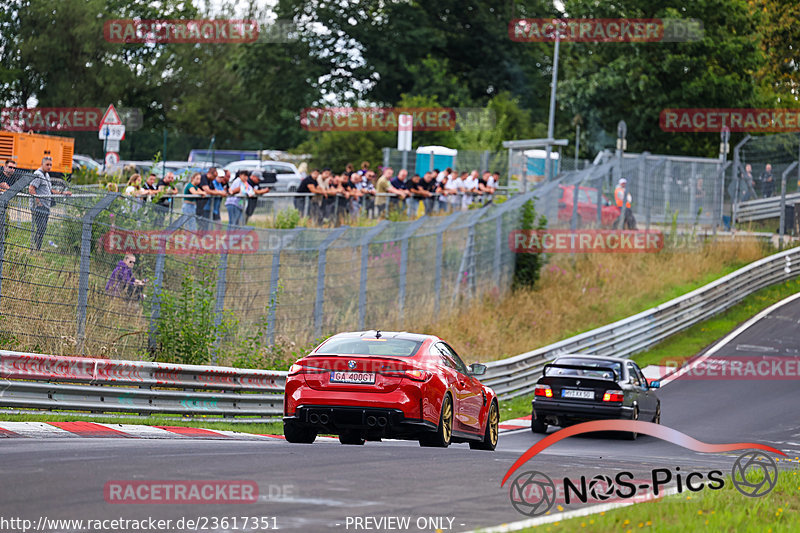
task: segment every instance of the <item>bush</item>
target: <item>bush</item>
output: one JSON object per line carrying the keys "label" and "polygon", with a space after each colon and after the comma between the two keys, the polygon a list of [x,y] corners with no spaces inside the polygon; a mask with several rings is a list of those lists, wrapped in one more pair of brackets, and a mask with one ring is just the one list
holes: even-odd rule
{"label": "bush", "polygon": [[275,219],[275,229],[293,229],[297,227],[301,219],[300,212],[293,207],[289,207],[278,212]]}
{"label": "bush", "polygon": [[[532,288],[538,280],[540,276],[540,270],[544,262],[543,254],[539,253],[519,253],[516,258],[514,276],[512,286],[513,289]],[[547,226],[547,220],[545,216],[541,215],[537,217],[534,201],[529,199],[522,207],[521,230],[544,230]]]}
{"label": "bush", "polygon": [[199,365],[211,363],[214,346],[218,339],[222,339],[235,329],[238,322],[228,311],[219,324],[215,326],[215,281],[213,268],[205,268],[201,265],[196,271],[188,265],[181,281],[180,291],[174,293],[164,290],[160,297],[160,317],[156,326],[156,351],[154,360],[162,362]]}

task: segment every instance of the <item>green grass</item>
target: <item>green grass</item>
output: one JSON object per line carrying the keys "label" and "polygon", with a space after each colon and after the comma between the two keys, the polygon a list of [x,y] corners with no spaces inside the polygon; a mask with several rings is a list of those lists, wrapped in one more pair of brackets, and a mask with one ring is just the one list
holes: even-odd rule
{"label": "green grass", "polygon": [[[690,358],[762,310],[800,291],[800,278],[762,289],[747,297],[743,301],[721,314],[691,327],[666,339],[649,350],[633,356],[632,359],[643,368],[649,365],[670,362],[680,365],[684,361]],[[507,401],[501,401],[500,412],[502,422],[531,414],[530,394]],[[708,282],[721,276],[713,275]]]}
{"label": "green grass", "polygon": [[642,367],[654,364],[664,363],[668,361],[680,363],[691,357],[762,310],[800,291],[800,280],[795,279],[781,284],[764,288],[748,296],[739,303],[721,314],[691,327],[684,331],[670,337],[646,352],[635,355],[632,359]]}
{"label": "green grass", "polygon": [[157,415],[139,418],[113,417],[93,417],[66,413],[60,414],[5,414],[0,411],[0,420],[7,422],[92,422],[108,424],[125,424],[159,426],[175,426],[239,432],[255,434],[283,434],[282,423],[241,423],[221,422],[219,418],[210,417],[206,418],[197,418],[182,420],[172,420],[178,416],[172,415]]}
{"label": "green grass", "polygon": [[685,493],[592,515],[573,518],[521,530],[525,532],[555,532],[590,531],[594,533],[617,532],[632,533],[636,531],[721,531],[743,533],[755,532],[764,533],[796,532],[800,523],[800,478],[797,467],[794,463],[791,468],[780,471],[775,488],[768,494],[759,498],[749,498],[742,495],[733,486],[729,477],[721,490],[705,490],[690,494]]}

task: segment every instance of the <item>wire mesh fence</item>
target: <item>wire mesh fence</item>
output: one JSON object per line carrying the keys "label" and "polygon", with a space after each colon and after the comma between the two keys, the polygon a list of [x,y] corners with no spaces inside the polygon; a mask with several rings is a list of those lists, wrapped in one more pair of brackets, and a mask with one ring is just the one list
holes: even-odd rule
{"label": "wire mesh fence", "polygon": [[[377,221],[376,225],[360,227],[273,229],[232,226],[167,209],[137,199],[90,188],[75,188],[72,195],[29,195],[32,174],[20,173],[0,196],[0,344],[7,348],[60,355],[87,355],[121,359],[143,359],[256,366],[264,362],[253,360],[254,348],[280,345],[299,347],[319,337],[342,330],[365,329],[402,329],[405,324],[435,319],[436,315],[488,291],[503,292],[510,288],[515,257],[506,240],[510,231],[517,228],[521,205],[535,195],[531,193],[468,210],[422,217],[408,222]],[[45,214],[37,202],[53,201]]]}

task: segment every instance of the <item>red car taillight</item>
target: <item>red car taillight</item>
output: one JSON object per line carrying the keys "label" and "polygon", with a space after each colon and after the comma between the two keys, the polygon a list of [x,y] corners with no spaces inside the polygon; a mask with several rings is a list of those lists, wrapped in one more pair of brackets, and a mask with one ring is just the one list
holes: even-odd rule
{"label": "red car taillight", "polygon": [[624,399],[624,392],[620,390],[610,390],[605,392],[603,396],[603,402],[622,402]]}
{"label": "red car taillight", "polygon": [[383,370],[379,373],[384,376],[405,377],[411,379],[411,380],[423,382],[428,380],[433,375],[425,370],[413,369],[409,370]]}
{"label": "red car taillight", "polygon": [[553,393],[550,387],[551,386],[538,384],[535,387],[535,396],[551,398],[553,397]]}
{"label": "red car taillight", "polygon": [[292,376],[300,374],[315,374],[324,373],[328,371],[326,369],[318,368],[295,363],[290,368],[287,375]]}

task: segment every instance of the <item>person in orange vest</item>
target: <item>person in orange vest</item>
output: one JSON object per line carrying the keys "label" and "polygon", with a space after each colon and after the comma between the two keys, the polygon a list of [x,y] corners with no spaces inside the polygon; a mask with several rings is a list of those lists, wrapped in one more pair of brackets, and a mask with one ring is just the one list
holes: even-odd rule
{"label": "person in orange vest", "polygon": [[[632,196],[628,192],[625,203],[623,229],[636,230],[636,222],[632,212],[631,205]],[[616,205],[622,212],[623,200],[625,198],[627,179],[621,177],[620,179],[614,193]]]}

